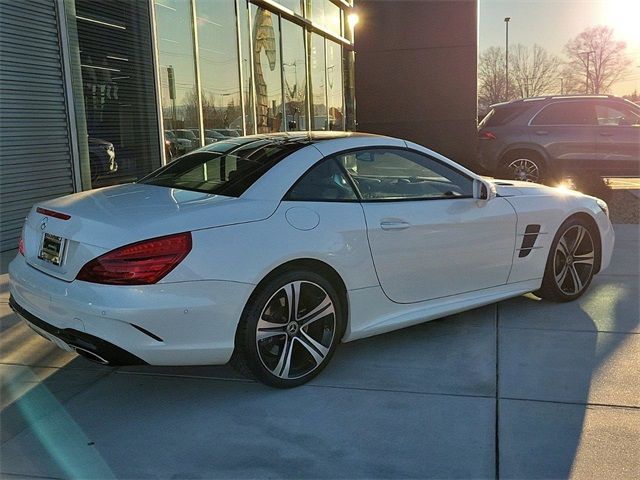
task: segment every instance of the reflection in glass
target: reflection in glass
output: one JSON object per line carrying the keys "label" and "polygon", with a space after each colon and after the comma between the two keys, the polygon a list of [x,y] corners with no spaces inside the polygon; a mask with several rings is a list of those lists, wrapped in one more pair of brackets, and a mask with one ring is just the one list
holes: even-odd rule
{"label": "reflection in glass", "polygon": [[286,131],[306,130],[307,126],[306,118],[307,114],[306,73],[306,60],[303,28],[283,19],[281,23],[282,29],[283,80],[285,93]]}
{"label": "reflection in glass", "polygon": [[329,130],[344,130],[344,109],[343,86],[342,46],[330,40],[326,40],[327,56],[326,54],[327,64],[327,81],[329,125]]}
{"label": "reflection in glass", "polygon": [[[252,71],[251,52],[249,8],[246,0],[237,0],[238,12],[238,20],[240,31],[240,52],[242,61],[241,65],[242,73],[242,93],[244,100],[244,114],[246,129],[245,134],[249,135],[255,133],[254,117],[254,104],[252,84]],[[240,121],[231,123],[231,127],[235,129],[242,129],[242,119],[238,119]]]}
{"label": "reflection in glass", "polygon": [[77,102],[77,108],[82,110],[78,116],[84,124],[78,127],[79,134],[83,188],[93,188],[133,181],[161,165],[158,144],[157,114],[155,110],[154,79],[151,50],[150,11],[147,3],[133,3],[121,0],[115,0],[101,6],[90,0],[75,0],[74,8],[67,12],[75,17],[73,22],[78,28],[70,31],[69,40],[73,50],[80,55],[72,58],[73,67],[80,70],[81,83],[75,95],[82,100]]}
{"label": "reflection in glass", "polygon": [[341,35],[341,23],[342,13],[340,8],[329,0],[308,0],[311,4],[311,8],[307,7],[310,12],[310,18],[312,22],[324,28],[335,35]]}
{"label": "reflection in glass", "polygon": [[307,0],[307,14],[310,19],[317,25],[324,26],[324,4],[325,0]]}
{"label": "reflection in glass", "polygon": [[205,145],[228,137],[232,126],[242,122],[238,60],[236,22],[234,0],[220,0],[213,2],[206,0],[196,0],[196,14],[200,79],[202,104],[202,113],[205,131]]}
{"label": "reflection in glass", "polygon": [[287,8],[291,10],[295,13],[301,16],[302,16],[303,12],[302,7],[302,1],[304,0],[276,0],[277,2],[278,3]]}
{"label": "reflection in glass", "polygon": [[[196,87],[195,72],[192,15],[190,3],[177,0],[154,0],[156,16],[158,46],[162,112],[165,132],[171,132],[172,136],[165,133],[165,152],[175,151],[177,155],[182,155],[200,146],[199,98]],[[168,161],[174,157],[167,156]]]}
{"label": "reflection in glass", "polygon": [[251,4],[253,69],[255,77],[257,133],[265,133],[283,131],[282,110],[282,89],[281,68],[279,50],[279,20],[278,16],[263,8]]}
{"label": "reflection in glass", "polygon": [[324,38],[314,33],[309,33],[309,52],[311,104],[311,124],[312,130],[328,130],[327,106],[326,93],[325,45]]}

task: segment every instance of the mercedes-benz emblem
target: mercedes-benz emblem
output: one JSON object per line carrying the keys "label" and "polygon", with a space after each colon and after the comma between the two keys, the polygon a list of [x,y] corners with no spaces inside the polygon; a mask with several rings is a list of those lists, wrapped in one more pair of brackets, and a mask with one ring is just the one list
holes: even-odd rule
{"label": "mercedes-benz emblem", "polygon": [[47,225],[48,219],[48,217],[44,217],[41,222],[40,226],[41,230],[45,230]]}
{"label": "mercedes-benz emblem", "polygon": [[296,322],[292,322],[287,325],[286,330],[289,335],[293,336],[297,334],[299,327],[299,326]]}

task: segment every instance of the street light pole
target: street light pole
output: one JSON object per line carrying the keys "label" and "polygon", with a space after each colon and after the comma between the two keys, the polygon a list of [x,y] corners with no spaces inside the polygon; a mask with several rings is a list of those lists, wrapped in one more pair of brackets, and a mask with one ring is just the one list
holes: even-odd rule
{"label": "street light pole", "polygon": [[509,101],[509,40],[509,22],[512,17],[504,17],[505,27],[505,83],[506,81],[505,90],[505,101]]}
{"label": "street light pole", "polygon": [[586,51],[578,53],[581,54],[586,54],[586,70],[585,93],[589,95],[589,85],[590,55],[593,54],[594,56],[594,61],[595,59],[595,51]]}

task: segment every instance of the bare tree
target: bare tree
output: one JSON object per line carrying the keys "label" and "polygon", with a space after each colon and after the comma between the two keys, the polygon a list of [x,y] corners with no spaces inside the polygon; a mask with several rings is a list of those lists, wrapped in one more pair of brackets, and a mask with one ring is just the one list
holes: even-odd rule
{"label": "bare tree", "polygon": [[624,77],[631,62],[625,55],[626,42],[614,40],[614,30],[606,26],[595,26],[586,29],[565,45],[564,52],[568,59],[566,72],[570,83],[575,84],[582,93],[591,93],[596,94],[607,93],[615,83]]}
{"label": "bare tree", "polygon": [[553,94],[560,93],[560,67],[561,63],[558,57],[549,53],[546,49],[536,44],[531,49],[523,45],[519,44],[512,48],[509,57],[511,67],[510,76],[510,84],[514,90],[518,93],[520,98],[525,98],[539,96],[546,94]]}
{"label": "bare tree", "polygon": [[505,101],[505,92],[506,88],[505,73],[505,50],[499,47],[489,47],[480,55],[478,63],[478,99],[480,111],[484,111],[492,104]]}

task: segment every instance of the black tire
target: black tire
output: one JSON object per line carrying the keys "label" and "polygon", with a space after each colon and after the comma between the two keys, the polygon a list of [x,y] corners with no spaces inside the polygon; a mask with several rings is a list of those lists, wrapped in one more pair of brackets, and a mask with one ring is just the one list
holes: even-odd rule
{"label": "black tire", "polygon": [[[344,309],[336,289],[326,278],[314,272],[297,269],[279,274],[270,279],[253,294],[244,310],[237,330],[235,350],[231,360],[232,365],[242,374],[276,388],[291,388],[308,382],[323,370],[332,357],[345,329]],[[291,302],[295,307],[295,318],[291,317],[290,298],[297,298]],[[258,339],[258,331],[263,338]],[[321,313],[312,315],[317,310]]]}
{"label": "black tire", "polygon": [[[541,298],[557,302],[566,302],[574,300],[582,296],[589,286],[594,276],[596,262],[599,257],[599,237],[590,223],[578,218],[572,218],[563,223],[556,234],[550,250],[545,269],[542,285],[540,289],[533,293]],[[584,232],[584,236],[577,246],[571,242],[574,238],[577,242],[579,232]],[[564,252],[568,250],[568,257]]]}
{"label": "black tire", "polygon": [[523,181],[538,183],[543,183],[552,178],[551,172],[547,168],[545,163],[539,155],[533,152],[522,151],[509,154],[501,161],[498,176],[503,179]]}

